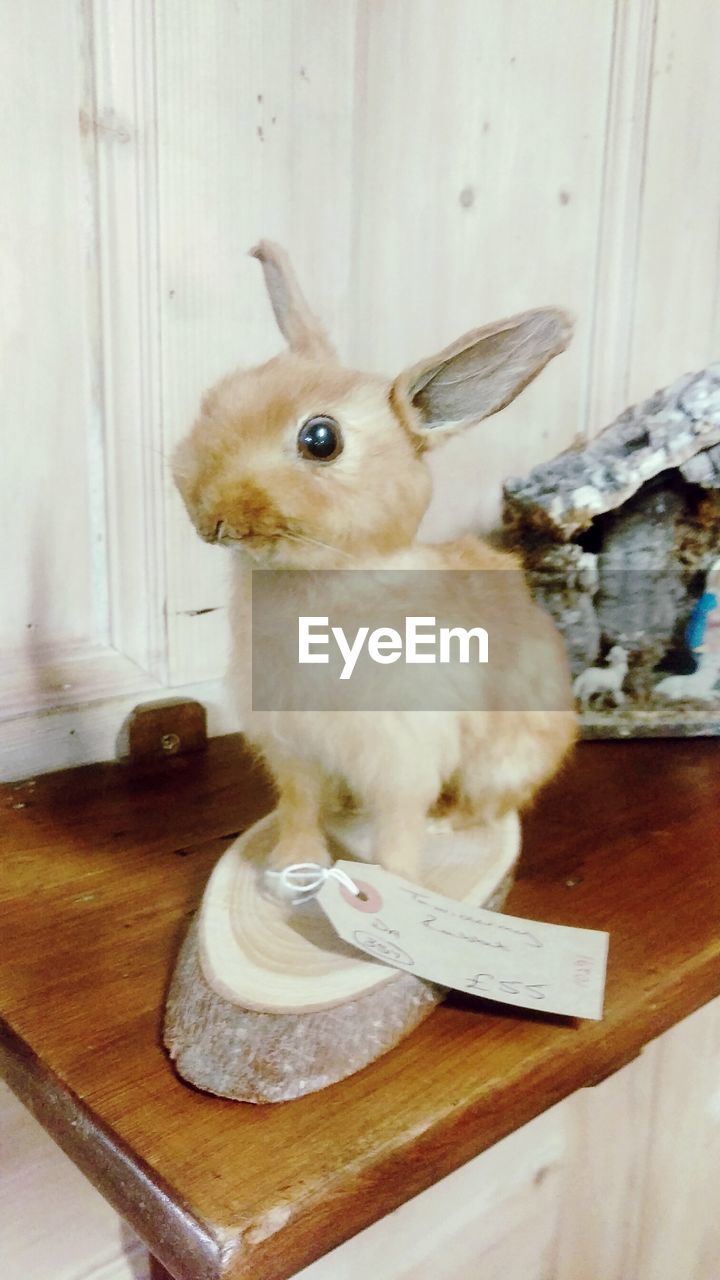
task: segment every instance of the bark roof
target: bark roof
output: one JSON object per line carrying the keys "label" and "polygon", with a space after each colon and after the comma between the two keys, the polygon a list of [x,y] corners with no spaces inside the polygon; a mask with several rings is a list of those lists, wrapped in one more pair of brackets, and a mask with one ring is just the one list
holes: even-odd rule
{"label": "bark roof", "polygon": [[548,462],[538,465],[525,478],[508,480],[504,487],[506,520],[537,527],[556,540],[567,541],[591,525],[596,516],[618,508],[644,484],[670,468],[678,468],[686,480],[709,488],[720,488],[720,361],[695,374],[688,374],[641,403],[628,409],[583,448],[572,448]]}

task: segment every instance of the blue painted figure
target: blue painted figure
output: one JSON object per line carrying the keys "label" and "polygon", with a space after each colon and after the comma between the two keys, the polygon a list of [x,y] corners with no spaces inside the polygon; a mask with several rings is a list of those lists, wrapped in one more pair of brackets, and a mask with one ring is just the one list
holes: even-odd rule
{"label": "blue painted figure", "polygon": [[[695,606],[685,632],[685,639],[693,655],[707,651],[706,639],[713,639],[712,632],[720,629],[720,612],[718,608],[718,599],[715,593],[706,589]],[[706,635],[710,630],[710,636]]]}
{"label": "blue painted figure", "polygon": [[711,565],[707,574],[704,592],[693,611],[685,632],[685,639],[696,663],[696,669],[691,675],[666,677],[655,688],[655,694],[674,700],[691,699],[706,701],[720,698],[720,688],[716,688],[720,679],[720,558],[715,560]]}

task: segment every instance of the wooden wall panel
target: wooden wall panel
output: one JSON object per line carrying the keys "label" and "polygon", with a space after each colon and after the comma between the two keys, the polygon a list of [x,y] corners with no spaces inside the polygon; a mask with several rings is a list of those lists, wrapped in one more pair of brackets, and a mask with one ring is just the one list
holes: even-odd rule
{"label": "wooden wall panel", "polygon": [[[141,461],[153,454],[133,392],[133,379],[145,377],[137,349],[147,347],[145,332],[135,344],[147,253],[118,252],[118,241],[142,220],[137,165],[143,149],[138,136],[137,81],[143,72],[142,41],[133,42],[135,5],[112,11],[89,0],[21,6],[2,0],[3,103],[0,148],[4,176],[0,262],[3,302],[0,332],[4,425],[0,543],[3,553],[3,616],[0,625],[0,766],[5,777],[97,757],[97,736],[88,730],[87,704],[104,705],[121,694],[143,695],[161,670],[165,652],[151,623],[163,617],[162,586],[146,569],[162,539],[150,531],[158,483],[137,483],[154,472]],[[72,707],[71,723],[58,735],[47,715]],[[14,757],[18,738],[27,748]]]}
{"label": "wooden wall panel", "polygon": [[[245,258],[247,247],[262,233],[287,242],[313,301],[327,321],[345,358],[358,366],[393,371],[469,327],[511,310],[555,300],[578,312],[578,335],[572,351],[499,420],[486,424],[433,460],[439,491],[428,527],[430,537],[490,521],[497,515],[499,478],[570,443],[582,418],[597,240],[613,9],[557,0],[531,11],[519,0],[450,0],[441,11],[431,1],[326,5],[310,0],[281,11],[263,5],[219,6],[202,12],[161,5],[157,40],[165,422],[168,442],[186,429],[204,386],[239,361],[253,362],[279,348],[256,266]],[[197,543],[176,500],[171,503],[167,538],[171,668],[176,681],[215,674],[223,638],[226,565],[217,552]]]}
{"label": "wooden wall panel", "polygon": [[647,143],[643,175],[642,215],[637,260],[629,392],[632,400],[640,399],[681,373],[720,359],[720,166],[718,162],[718,137],[720,133],[720,94],[717,87],[720,64],[720,7],[712,0],[659,0],[647,125]]}
{"label": "wooden wall panel", "polygon": [[474,1280],[480,1274],[484,1280],[549,1280],[559,1209],[559,1190],[565,1141],[563,1107],[555,1107],[360,1234],[299,1273],[295,1280],[361,1280],[370,1275],[376,1280]]}
{"label": "wooden wall panel", "polygon": [[[247,257],[249,248],[263,235],[280,239],[290,250],[312,296],[341,341],[344,337],[351,240],[355,3],[306,0],[280,7],[258,1],[178,6],[165,0],[157,7],[158,98],[163,396],[166,450],[188,430],[207,385],[241,363],[256,363],[282,347],[264,292],[259,264]],[[169,659],[175,682],[213,676],[224,663],[227,560],[221,551],[203,546],[192,530],[174,494],[169,505],[167,529]]]}
{"label": "wooden wall panel", "polygon": [[720,1273],[720,1238],[717,1231],[720,1190],[720,999],[691,1015],[646,1048],[636,1061],[594,1089],[582,1091],[562,1105],[567,1137],[560,1194],[562,1203],[551,1280],[696,1280],[715,1280]]}
{"label": "wooden wall panel", "polygon": [[[13,181],[3,188],[2,281],[7,495],[2,505],[7,556],[0,658],[8,716],[37,711],[33,768],[90,758],[100,750],[82,703],[218,681],[226,662],[227,556],[195,538],[170,481],[167,462],[175,441],[188,429],[203,389],[235,364],[262,360],[280,347],[257,267],[246,251],[261,234],[283,240],[346,361],[389,373],[486,319],[548,301],[568,306],[578,317],[575,342],[512,407],[432,455],[437,490],[423,534],[432,539],[495,523],[501,480],[604,426],[627,402],[720,353],[717,136],[720,15],[714,0],[605,0],[443,0],[242,0],[108,4],[95,0],[27,8],[0,0],[5,14],[2,155]],[[48,734],[44,756],[41,713],[77,706],[71,734]],[[20,730],[7,729],[7,753]]]}
{"label": "wooden wall panel", "polygon": [[101,634],[105,623],[102,594],[102,472],[98,449],[101,424],[94,393],[95,345],[90,326],[95,306],[91,188],[86,153],[77,127],[85,88],[81,26],[73,0],[25,6],[4,0],[1,7],[0,78],[0,166],[3,176],[0,203],[0,368],[3,431],[2,472],[4,480],[0,514],[3,607],[0,622],[0,656],[7,665],[50,646],[80,644]]}
{"label": "wooden wall panel", "polygon": [[635,1270],[639,1224],[651,1123],[654,1115],[654,1064],[646,1054],[595,1088],[580,1091],[562,1107],[565,1126],[565,1156],[559,1193],[563,1204],[555,1245],[553,1280],[640,1280],[642,1275]]}
{"label": "wooden wall panel", "polygon": [[648,1049],[649,1067],[653,1072],[653,1103],[648,1134],[643,1194],[640,1206],[636,1256],[634,1260],[635,1274],[643,1280],[676,1280],[681,1273],[693,1280],[712,1280],[720,1274],[720,1257],[718,1225],[720,1214],[720,1003],[718,999],[678,1025]]}
{"label": "wooden wall panel", "polygon": [[353,277],[348,303],[352,322],[352,357],[359,365],[394,372],[480,323],[532,306],[556,302],[577,314],[577,331],[572,347],[515,404],[433,455],[437,492],[426,529],[431,538],[493,523],[498,513],[500,480],[567,446],[582,425],[593,295],[613,18],[612,6],[555,0],[531,7],[518,0],[447,0],[440,11],[432,0],[398,0],[388,5],[362,4],[358,42]]}
{"label": "wooden wall panel", "polygon": [[647,150],[648,113],[653,79],[657,0],[616,0],[608,99],[602,188],[599,203],[599,231],[595,294],[591,320],[592,337],[587,377],[586,432],[592,436],[601,430],[627,406],[638,259]]}
{"label": "wooden wall panel", "polygon": [[84,0],[84,13],[92,60],[92,96],[84,128],[92,135],[100,286],[99,341],[101,345],[101,385],[103,412],[110,638],[113,648],[157,680],[166,678],[164,526],[164,456],[159,315],[156,66],[153,6],[137,0],[118,5],[100,0]]}

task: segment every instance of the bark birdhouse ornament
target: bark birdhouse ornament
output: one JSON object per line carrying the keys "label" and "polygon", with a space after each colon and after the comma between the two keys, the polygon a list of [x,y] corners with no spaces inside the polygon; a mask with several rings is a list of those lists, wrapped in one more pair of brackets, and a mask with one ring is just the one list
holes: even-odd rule
{"label": "bark birdhouse ornament", "polygon": [[594,736],[720,733],[720,363],[695,374],[687,375],[627,411],[586,446],[570,450],[505,485],[504,519],[509,540],[522,552],[535,596],[550,611],[566,641],[585,735]]}
{"label": "bark birdhouse ornament", "polygon": [[[403,950],[358,927],[355,950],[339,942],[314,904],[276,893],[277,877],[301,863],[329,874],[337,858],[377,863],[406,881],[476,907],[501,905],[519,849],[519,811],[558,769],[577,735],[568,664],[560,636],[545,611],[534,602],[517,560],[470,537],[435,547],[419,544],[416,535],[432,491],[426,449],[503,408],[568,344],[569,318],[554,307],[530,311],[473,331],[392,379],[344,369],[305,300],[284,251],[265,241],[252,252],[261,263],[274,312],[289,349],[260,367],[231,374],[206,395],[195,427],[174,455],[174,478],[199,536],[227,548],[233,572],[231,685],[247,732],[277,783],[278,809],[237,841],[217,866],[180,959],[168,1004],[165,1039],[181,1073],[203,1089],[252,1101],[287,1100],[342,1078],[387,1050],[433,1008],[443,993],[436,985],[377,960]],[[407,665],[396,651],[389,688],[380,664],[337,688],[364,690],[365,702],[334,704],[335,692],[296,671],[297,647],[286,648],[300,621],[326,614],[343,620],[333,633],[364,634],[379,596],[393,613],[384,635],[397,636],[407,615],[465,616],[488,627],[494,661],[472,665],[468,695],[459,698],[454,674]],[[260,622],[252,570],[261,570],[275,612]],[[425,608],[417,607],[417,581],[430,593]]]}

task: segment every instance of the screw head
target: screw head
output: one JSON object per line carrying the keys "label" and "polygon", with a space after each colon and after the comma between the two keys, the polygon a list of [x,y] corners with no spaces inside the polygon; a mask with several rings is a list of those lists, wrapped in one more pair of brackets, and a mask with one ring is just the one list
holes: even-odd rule
{"label": "screw head", "polygon": [[167,754],[176,754],[180,746],[180,736],[176,733],[167,733],[161,736],[161,746],[163,751]]}

